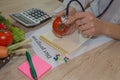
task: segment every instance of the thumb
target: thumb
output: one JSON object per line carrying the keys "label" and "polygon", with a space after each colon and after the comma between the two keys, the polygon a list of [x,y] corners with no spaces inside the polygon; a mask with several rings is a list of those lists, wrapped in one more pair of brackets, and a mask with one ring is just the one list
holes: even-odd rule
{"label": "thumb", "polygon": [[74,23],[77,19],[81,19],[85,18],[86,15],[85,12],[80,12],[76,13],[76,14],[72,16],[68,16],[68,18],[66,22],[66,24],[70,24]]}

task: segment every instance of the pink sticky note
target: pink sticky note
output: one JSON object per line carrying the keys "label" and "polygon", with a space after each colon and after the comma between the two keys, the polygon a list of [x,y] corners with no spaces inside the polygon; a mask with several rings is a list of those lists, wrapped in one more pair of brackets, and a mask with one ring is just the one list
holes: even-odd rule
{"label": "pink sticky note", "polygon": [[[32,57],[32,61],[38,77],[39,78],[42,76],[53,67],[48,63],[42,59],[37,55],[35,55]],[[18,65],[18,69],[22,72],[31,80],[33,80],[32,75],[31,77],[30,69],[28,61],[25,61],[24,63],[19,66]]]}

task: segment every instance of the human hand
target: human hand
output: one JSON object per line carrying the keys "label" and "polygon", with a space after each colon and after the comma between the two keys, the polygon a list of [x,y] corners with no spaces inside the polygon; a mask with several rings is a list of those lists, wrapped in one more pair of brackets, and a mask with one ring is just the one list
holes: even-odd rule
{"label": "human hand", "polygon": [[67,35],[73,33],[73,30],[74,32],[76,27],[74,26],[75,27],[68,25],[66,25],[62,22],[61,17],[56,17],[56,18],[53,22],[52,26],[52,30],[55,35],[60,38],[62,38],[62,37]]}
{"label": "human hand", "polygon": [[75,23],[78,29],[82,35],[89,36],[89,37],[93,36],[97,36],[103,33],[104,29],[103,30],[104,26],[103,28],[104,22],[100,20],[93,15],[91,14],[93,13],[87,12],[81,12],[77,13],[73,16],[69,16],[67,21],[66,24],[69,24],[67,25]]}
{"label": "human hand", "polygon": [[[76,30],[76,27],[75,24],[66,25],[66,24],[64,26],[70,27],[68,28],[67,29],[70,29],[68,30],[67,31],[65,30],[65,32],[64,35],[59,35],[57,34],[58,31],[57,32],[53,31],[54,33],[57,37],[62,37],[68,35],[74,32]],[[61,17],[61,20],[59,20],[61,24],[62,17],[66,15],[66,10],[64,10],[58,13],[58,14],[57,13],[55,17],[56,17],[55,21],[53,23],[55,23],[58,17]],[[76,12],[74,8],[70,7],[69,12],[70,14],[69,15],[74,15]],[[59,31],[59,32],[63,32],[63,31]],[[56,23],[56,24],[59,24],[59,23]],[[59,27],[59,26],[56,26],[56,27]],[[63,22],[63,24],[65,23]],[[58,22],[58,21],[57,21]],[[66,28],[65,28],[66,29]]]}

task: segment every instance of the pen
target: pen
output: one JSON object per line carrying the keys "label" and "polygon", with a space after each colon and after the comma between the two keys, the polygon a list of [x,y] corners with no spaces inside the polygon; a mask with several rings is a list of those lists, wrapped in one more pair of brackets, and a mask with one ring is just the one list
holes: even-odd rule
{"label": "pen", "polygon": [[27,51],[26,52],[26,57],[28,61],[30,68],[30,72],[34,80],[38,80],[37,77],[37,75],[34,67],[32,61],[30,53]]}

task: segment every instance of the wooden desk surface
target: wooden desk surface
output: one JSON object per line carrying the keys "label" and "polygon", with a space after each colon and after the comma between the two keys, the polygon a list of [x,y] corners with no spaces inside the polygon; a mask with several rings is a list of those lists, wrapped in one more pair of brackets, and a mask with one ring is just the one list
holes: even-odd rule
{"label": "wooden desk surface", "polygon": [[[11,14],[24,11],[29,9],[32,8],[39,8],[43,10],[48,13],[52,12],[53,11],[60,6],[61,3],[57,0],[0,0],[0,12],[2,12],[2,15],[9,19],[10,21],[22,29],[26,32],[32,31],[42,27],[44,25],[50,21],[48,21],[46,22],[36,26],[37,27],[31,28],[25,28],[25,27],[14,20],[9,16]],[[19,71],[18,71],[17,67],[21,64],[26,60],[26,57],[24,56],[15,56],[17,57],[13,57],[13,59],[1,69],[0,70],[0,80],[28,80],[28,78]],[[32,51],[31,49],[31,53],[35,53]]]}
{"label": "wooden desk surface", "polygon": [[[3,15],[10,20],[11,20],[12,23],[16,25],[22,29],[26,32],[32,31],[37,29],[43,26],[44,24],[45,26],[45,23],[32,28],[28,28],[30,29],[24,27],[24,26],[20,24],[11,18],[9,15],[14,13],[18,13],[32,8],[41,8],[39,9],[43,10],[49,14],[49,13],[53,11],[57,8],[58,8],[58,5],[59,7],[61,3],[57,0],[0,0],[0,12],[2,12],[2,16]],[[45,22],[47,23],[50,21]]]}
{"label": "wooden desk surface", "polygon": [[110,42],[103,45],[95,49],[85,53],[79,56],[78,57],[71,60],[67,63],[61,65],[48,72],[47,74],[43,76],[42,80],[120,80],[120,42],[118,41],[110,41]]}
{"label": "wooden desk surface", "polygon": [[[47,73],[42,77],[42,80],[120,80],[120,42],[118,41],[113,40],[95,49],[85,53],[71,60],[67,63],[61,65],[53,69]],[[38,27],[28,29],[24,27],[20,24],[15,22],[14,20],[9,17],[9,14],[16,12],[18,12],[29,9],[30,8],[37,7],[49,12],[50,11],[54,10],[56,8],[60,5],[57,0],[0,0],[0,10],[4,16],[10,19],[11,21],[12,22],[19,26],[20,28],[25,30],[27,32],[37,29],[43,26],[44,24],[36,26]],[[1,69],[0,70],[0,80],[28,80],[28,78],[19,71],[18,72],[17,67],[25,61],[25,56],[16,56],[7,64]],[[33,53],[34,53],[32,50],[30,51]]]}

